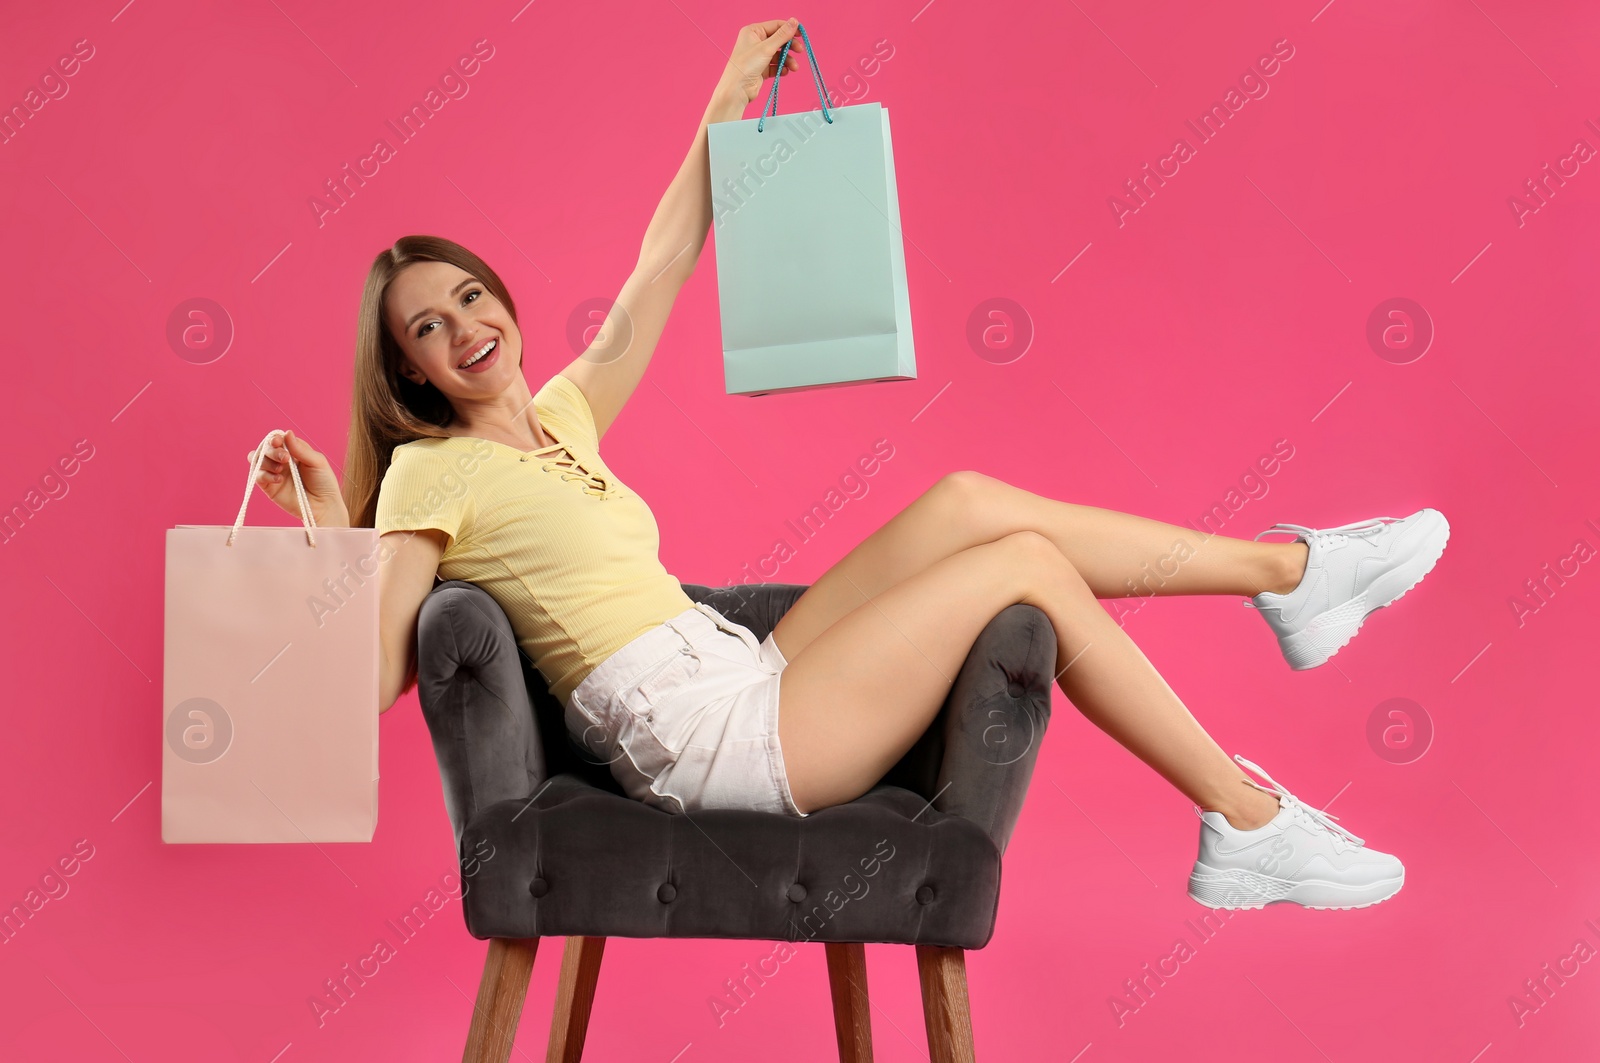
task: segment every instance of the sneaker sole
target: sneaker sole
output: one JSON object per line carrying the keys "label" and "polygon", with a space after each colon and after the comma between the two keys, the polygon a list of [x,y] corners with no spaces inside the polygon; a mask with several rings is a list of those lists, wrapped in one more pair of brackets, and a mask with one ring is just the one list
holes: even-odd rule
{"label": "sneaker sole", "polygon": [[1368,615],[1399,600],[1434,568],[1448,543],[1450,527],[1441,514],[1442,534],[1408,562],[1379,578],[1362,594],[1312,619],[1303,630],[1280,640],[1281,650],[1293,670],[1307,670],[1325,663],[1354,638]]}
{"label": "sneaker sole", "polygon": [[1197,862],[1190,876],[1188,891],[1190,898],[1209,908],[1236,910],[1261,909],[1270,904],[1290,903],[1317,910],[1347,910],[1372,906],[1390,898],[1400,891],[1404,881],[1404,872],[1397,878],[1367,885],[1355,886],[1319,880],[1294,881],[1281,879],[1242,869],[1217,870]]}

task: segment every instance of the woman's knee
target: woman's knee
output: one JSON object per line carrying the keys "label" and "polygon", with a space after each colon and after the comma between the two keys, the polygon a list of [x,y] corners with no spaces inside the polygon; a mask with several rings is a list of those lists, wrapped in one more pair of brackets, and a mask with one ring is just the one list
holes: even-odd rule
{"label": "woman's knee", "polygon": [[1009,551],[1025,559],[1052,566],[1057,560],[1070,564],[1065,556],[1049,537],[1034,529],[1019,529],[1000,538],[997,542],[1002,545]]}
{"label": "woman's knee", "polygon": [[952,518],[972,509],[980,500],[982,489],[981,474],[968,470],[958,470],[941,475],[923,494],[923,498],[948,510]]}
{"label": "woman's knee", "polygon": [[1007,486],[1001,481],[972,470],[958,470],[944,474],[925,493],[923,497],[939,510],[938,523],[945,529],[966,529],[968,533],[962,539],[968,542],[990,541],[1005,530],[1002,524],[997,522],[999,508],[996,504],[996,490]]}
{"label": "woman's knee", "polygon": [[1048,536],[1030,528],[1013,532],[995,541],[1004,550],[1008,563],[1021,578],[1024,590],[1033,591],[1046,586],[1055,587],[1087,588],[1087,583],[1072,562]]}
{"label": "woman's knee", "polygon": [[929,490],[948,497],[954,501],[972,503],[980,502],[998,488],[1010,487],[1004,481],[973,470],[964,469],[950,472],[941,476]]}

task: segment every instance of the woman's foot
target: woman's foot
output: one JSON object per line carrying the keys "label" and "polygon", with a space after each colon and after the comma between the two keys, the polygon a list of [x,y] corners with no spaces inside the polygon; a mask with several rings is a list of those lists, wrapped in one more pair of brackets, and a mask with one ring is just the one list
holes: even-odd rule
{"label": "woman's foot", "polygon": [[1366,907],[1391,897],[1404,885],[1404,867],[1395,856],[1366,848],[1363,840],[1333,822],[1336,817],[1302,803],[1251,762],[1235,754],[1234,759],[1272,784],[1270,789],[1246,778],[1248,784],[1277,797],[1280,808],[1269,822],[1251,831],[1235,827],[1222,812],[1195,810],[1201,819],[1199,852],[1189,880],[1188,896],[1209,908],[1259,909],[1270,903],[1286,902],[1317,909],[1342,909]]}
{"label": "woman's foot", "polygon": [[1297,586],[1283,593],[1265,591],[1244,603],[1258,609],[1276,634],[1283,654],[1292,668],[1302,671],[1323,664],[1352,639],[1369,614],[1399,599],[1431,570],[1441,556],[1449,536],[1449,524],[1439,510],[1425,508],[1404,519],[1384,517],[1326,529],[1314,529],[1282,523],[1255,536],[1289,531],[1308,547],[1305,571]]}

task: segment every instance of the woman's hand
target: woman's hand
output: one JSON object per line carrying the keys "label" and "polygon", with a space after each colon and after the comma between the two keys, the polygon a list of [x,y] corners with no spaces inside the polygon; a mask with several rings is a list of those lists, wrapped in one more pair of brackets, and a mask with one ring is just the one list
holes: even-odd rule
{"label": "woman's hand", "polygon": [[[273,433],[255,481],[274,502],[297,519],[302,518],[287,459],[291,454],[298,465],[301,479],[316,525],[327,527],[349,527],[349,519],[338,481],[326,457],[291,431]],[[247,452],[247,461],[254,462],[256,449]]]}
{"label": "woman's hand", "polygon": [[804,39],[797,35],[798,19],[772,20],[747,25],[740,30],[730,59],[724,70],[718,89],[747,104],[761,95],[764,80],[779,73],[776,68],[777,58],[785,43],[793,39],[782,75],[798,69],[803,59]]}

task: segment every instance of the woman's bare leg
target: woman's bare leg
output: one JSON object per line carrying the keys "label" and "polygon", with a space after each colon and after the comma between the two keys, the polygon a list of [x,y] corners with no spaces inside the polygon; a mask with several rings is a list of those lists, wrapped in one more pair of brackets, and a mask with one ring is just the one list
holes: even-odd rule
{"label": "woman's bare leg", "polygon": [[1226,594],[1253,596],[1264,590],[1289,591],[1301,580],[1308,551],[1305,543],[1257,542],[1202,532],[1112,510],[1051,500],[976,472],[958,471],[945,476],[817,579],[780,620],[776,635],[781,651],[792,661],[815,637],[865,601],[948,556],[1019,531],[1033,531],[1049,539],[1070,562],[1097,599],[1149,595]]}
{"label": "woman's bare leg", "polygon": [[1248,778],[1203,729],[1129,637],[1106,612],[1077,568],[1043,534],[1024,530],[959,551],[863,601],[791,658],[780,679],[780,741],[795,802],[804,812],[851,800],[872,787],[929,727],[981,630],[1002,610],[1017,601],[1035,605],[1047,615],[1057,635],[1056,683],[1080,712],[1204,809],[1223,812],[1237,827],[1257,827],[1277,813],[1277,800],[1244,782]]}

